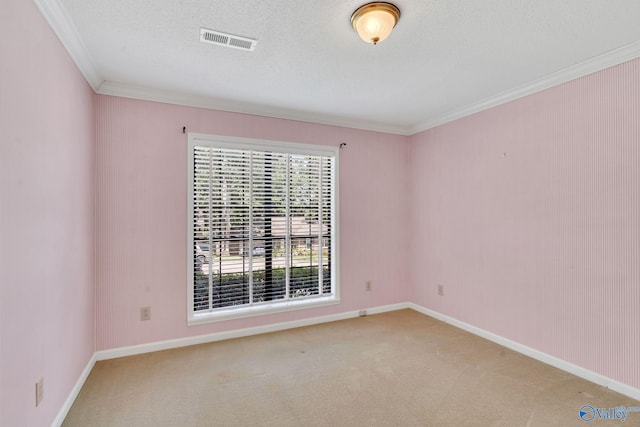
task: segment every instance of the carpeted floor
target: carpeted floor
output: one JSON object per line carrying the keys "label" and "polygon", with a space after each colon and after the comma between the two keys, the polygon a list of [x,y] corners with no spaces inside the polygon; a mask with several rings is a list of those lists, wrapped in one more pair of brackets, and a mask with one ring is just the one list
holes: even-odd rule
{"label": "carpeted floor", "polygon": [[[620,420],[595,420],[587,424],[579,418],[579,410],[584,405],[603,408],[640,406],[638,402],[411,310],[393,312],[279,332],[99,362],[95,366],[67,417],[63,426],[430,426],[612,426],[620,424]],[[624,425],[640,425],[640,413],[630,413]]]}

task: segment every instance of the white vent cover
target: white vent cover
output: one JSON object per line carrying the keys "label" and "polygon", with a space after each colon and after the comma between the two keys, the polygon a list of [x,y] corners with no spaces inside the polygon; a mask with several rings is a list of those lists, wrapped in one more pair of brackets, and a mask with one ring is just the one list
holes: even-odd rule
{"label": "white vent cover", "polygon": [[217,45],[249,51],[254,51],[257,41],[257,40],[216,31],[202,28],[200,30],[200,41]]}

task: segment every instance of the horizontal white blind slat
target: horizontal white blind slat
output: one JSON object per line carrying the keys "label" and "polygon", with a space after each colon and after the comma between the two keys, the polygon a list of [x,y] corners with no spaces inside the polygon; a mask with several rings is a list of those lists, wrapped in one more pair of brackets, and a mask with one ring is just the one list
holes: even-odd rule
{"label": "horizontal white blind slat", "polygon": [[[309,297],[332,294],[330,267],[333,177],[335,171],[333,157],[252,150],[242,150],[205,146],[194,146],[193,203],[194,278],[193,309],[197,311]],[[288,278],[289,292],[285,290],[285,282]],[[251,277],[253,286],[249,286]]]}

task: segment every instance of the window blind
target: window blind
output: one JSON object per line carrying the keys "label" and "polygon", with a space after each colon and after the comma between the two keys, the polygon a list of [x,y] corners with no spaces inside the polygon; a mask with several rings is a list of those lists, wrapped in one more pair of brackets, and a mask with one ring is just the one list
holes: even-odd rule
{"label": "window blind", "polygon": [[191,238],[193,255],[192,274],[192,313],[207,313],[222,309],[249,307],[323,297],[335,296],[333,261],[335,210],[335,155],[316,155],[280,147],[252,148],[235,147],[231,144],[195,144],[192,148],[192,187]]}

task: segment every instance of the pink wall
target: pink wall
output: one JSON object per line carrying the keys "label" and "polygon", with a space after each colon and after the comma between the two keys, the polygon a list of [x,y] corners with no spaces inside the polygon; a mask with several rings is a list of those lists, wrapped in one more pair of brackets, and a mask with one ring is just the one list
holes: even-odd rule
{"label": "pink wall", "polygon": [[[635,60],[410,137],[410,174],[412,207],[411,274],[412,280],[411,301],[640,389],[640,60]],[[444,297],[437,296],[437,285],[444,285]]]}
{"label": "pink wall", "polygon": [[[1,44],[0,94],[0,425],[50,425],[94,351],[343,312],[409,300],[640,389],[640,171],[640,61],[633,61],[410,137],[104,96],[94,95],[31,1],[9,0],[2,2],[0,37],[13,42]],[[181,133],[182,125],[195,132],[333,145],[348,144],[340,153],[341,305],[188,327],[186,323],[186,136]],[[46,398],[40,407],[34,408],[34,380],[44,375]],[[152,321],[139,322],[139,307],[152,306]],[[373,292],[365,292],[365,281],[373,280]],[[444,285],[445,296],[436,296],[438,284]]]}
{"label": "pink wall", "polygon": [[[407,301],[408,273],[405,267],[407,232],[407,149],[405,137],[329,126],[186,107],[99,95],[97,99],[97,203],[96,230],[97,272],[96,276],[97,350],[107,349],[331,314]],[[341,305],[188,327],[186,298],[187,254],[187,136],[182,134],[183,125],[191,132],[248,137],[337,146],[342,142],[349,144],[340,153],[340,201]],[[139,321],[140,306],[151,306],[152,321]],[[373,280],[373,291],[365,292],[366,280]]]}
{"label": "pink wall", "polygon": [[[3,0],[0,13],[0,216],[0,426],[44,426],[52,423],[94,352],[94,215],[95,135],[93,93],[49,26],[31,1]],[[34,384],[38,376],[44,376],[45,394],[43,402],[36,409]]]}

